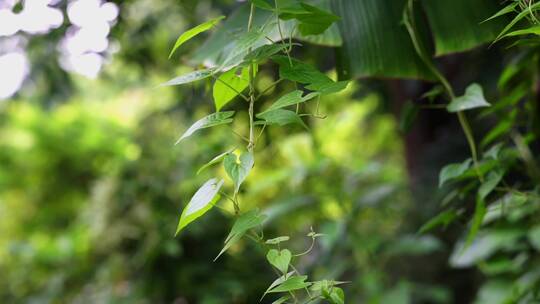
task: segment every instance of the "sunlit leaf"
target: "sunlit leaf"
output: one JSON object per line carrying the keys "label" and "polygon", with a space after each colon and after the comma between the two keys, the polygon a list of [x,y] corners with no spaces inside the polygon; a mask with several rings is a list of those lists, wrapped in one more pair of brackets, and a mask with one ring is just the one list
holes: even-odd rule
{"label": "sunlit leaf", "polygon": [[210,29],[219,23],[220,21],[221,20],[225,18],[225,16],[222,16],[215,18],[199,25],[187,31],[180,35],[175,44],[169,55],[170,59],[174,53],[181,45],[197,35],[201,33]]}
{"label": "sunlit leaf", "polygon": [[252,153],[247,151],[242,153],[239,157],[233,153],[228,154],[225,156],[223,161],[225,170],[229,176],[233,180],[235,187],[235,193],[238,192],[241,185],[248,175],[252,168],[254,164],[254,159]]}
{"label": "sunlit leaf", "polygon": [[203,70],[199,70],[191,72],[190,73],[179,76],[164,83],[160,85],[162,86],[166,86],[179,85],[186,84],[207,78],[211,76],[215,71],[214,69],[205,69]]}
{"label": "sunlit leaf", "polygon": [[475,83],[469,85],[466,90],[464,95],[456,98],[446,107],[449,112],[456,112],[468,110],[477,108],[482,107],[487,107],[491,106],[485,99],[483,92],[483,90],[481,86]]}
{"label": "sunlit leaf", "polygon": [[275,267],[282,273],[286,273],[289,267],[289,266],[292,256],[291,252],[287,249],[284,249],[279,251],[275,249],[270,249],[267,254],[266,257],[269,263]]}
{"label": "sunlit leaf", "polygon": [[179,138],[175,144],[177,144],[186,138],[190,136],[195,132],[201,129],[207,128],[215,126],[229,123],[233,121],[232,117],[235,112],[233,111],[227,111],[225,112],[220,112],[211,114],[201,119],[196,122]]}
{"label": "sunlit leaf", "polygon": [[214,84],[213,88],[213,92],[214,102],[216,107],[216,111],[220,111],[220,110],[249,86],[249,68],[242,68],[240,76],[237,73],[237,69],[232,69],[224,73],[218,77]]}
{"label": "sunlit leaf", "polygon": [[220,199],[220,195],[218,193],[224,182],[223,179],[219,180],[212,178],[205,183],[199,188],[183,211],[181,215],[175,235],[178,235],[179,232],[190,223],[198,218],[204,214],[213,207],[216,202]]}

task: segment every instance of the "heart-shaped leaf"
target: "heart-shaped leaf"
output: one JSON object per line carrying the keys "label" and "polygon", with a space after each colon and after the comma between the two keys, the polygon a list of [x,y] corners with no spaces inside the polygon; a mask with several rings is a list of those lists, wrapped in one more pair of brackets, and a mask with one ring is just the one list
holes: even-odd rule
{"label": "heart-shaped leaf", "polygon": [[254,165],[254,161],[253,154],[249,152],[243,152],[238,159],[237,154],[231,153],[225,156],[224,161],[224,166],[225,170],[229,176],[233,180],[235,187],[235,194],[239,191],[240,186],[246,178]]}
{"label": "heart-shaped leaf", "polygon": [[186,226],[190,223],[204,214],[213,207],[216,202],[220,199],[219,191],[224,182],[222,178],[219,182],[216,178],[212,178],[205,183],[199,188],[183,211],[181,215],[175,235],[176,235]]}
{"label": "heart-shaped leaf", "polygon": [[285,274],[287,272],[292,256],[291,252],[289,250],[285,249],[279,251],[275,249],[272,249],[268,251],[267,256],[266,256],[269,263]]}
{"label": "heart-shaped leaf", "polygon": [[482,107],[487,107],[491,106],[485,99],[483,92],[483,90],[481,86],[475,83],[470,85],[466,88],[465,95],[453,99],[451,103],[447,107],[448,112],[457,112]]}

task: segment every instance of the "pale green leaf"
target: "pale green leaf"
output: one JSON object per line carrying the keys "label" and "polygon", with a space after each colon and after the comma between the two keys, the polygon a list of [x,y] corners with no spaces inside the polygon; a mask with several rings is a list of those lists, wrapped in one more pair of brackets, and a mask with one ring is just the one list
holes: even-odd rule
{"label": "pale green leaf", "polygon": [[446,165],[441,171],[439,175],[439,187],[441,187],[447,182],[454,179],[458,178],[464,174],[469,168],[472,162],[472,159],[468,159],[461,163],[457,163]]}
{"label": "pale green leaf", "polygon": [[197,172],[197,176],[201,172],[207,168],[222,161],[226,155],[234,151],[234,149],[232,149],[230,150],[218,155],[211,160],[200,168]]}
{"label": "pale green leaf", "polygon": [[214,84],[213,88],[213,92],[214,102],[216,107],[216,111],[218,111],[226,105],[243,91],[249,86],[249,68],[242,68],[240,76],[237,73],[237,69],[232,69],[224,73],[218,77]]}
{"label": "pale green leaf", "polygon": [[505,34],[506,34],[519,22],[523,19],[527,17],[531,12],[536,12],[534,11],[540,10],[540,3],[534,3],[525,10],[521,11],[518,15],[514,17],[511,22],[509,22],[496,38],[494,42],[495,42],[503,38]]}
{"label": "pale green leaf", "polygon": [[244,181],[248,175],[252,168],[254,164],[254,160],[252,152],[243,152],[239,157],[235,154],[231,153],[225,156],[223,161],[225,170],[230,178],[233,180],[235,188],[235,193],[238,192],[241,185]]}
{"label": "pale green leaf", "polygon": [[269,250],[266,256],[269,263],[275,267],[282,273],[286,273],[289,267],[290,262],[292,258],[292,254],[291,253],[288,249],[284,249],[280,251],[279,251],[275,249],[270,249],[272,250]]}
{"label": "pale green leaf", "polygon": [[223,179],[219,180],[212,178],[205,183],[199,188],[190,201],[184,209],[181,215],[176,232],[175,236],[185,227],[190,223],[204,214],[214,206],[220,198],[220,195],[218,193],[224,182]]}
{"label": "pale green leaf", "polygon": [[290,299],[290,296],[286,295],[287,296],[283,296],[276,300],[271,303],[273,304],[282,304],[286,302],[286,301]]}
{"label": "pale green leaf", "polygon": [[287,241],[290,239],[289,236],[281,236],[272,239],[268,239],[265,243],[267,244],[271,244],[273,245],[278,244],[282,242]]}
{"label": "pale green leaf", "polygon": [[275,287],[266,291],[265,294],[268,293],[272,293],[287,292],[305,288],[309,287],[312,283],[306,282],[307,276],[291,276],[281,283]]}
{"label": "pale green leaf", "polygon": [[274,7],[266,0],[248,0],[252,3],[257,7],[262,9],[269,10],[274,10]]}
{"label": "pale green leaf", "polygon": [[211,76],[215,71],[214,69],[206,69],[202,70],[199,70],[195,71],[179,76],[164,83],[159,86],[164,86],[181,85],[186,84],[207,78]]}
{"label": "pale green leaf", "polygon": [[220,112],[211,114],[201,119],[196,122],[179,138],[175,144],[177,144],[186,138],[190,136],[195,132],[201,129],[207,128],[215,126],[229,123],[233,121],[232,117],[235,112],[233,111],[227,111],[225,112]]}
{"label": "pale green leaf", "polygon": [[224,242],[224,246],[220,252],[216,257],[214,261],[216,260],[235,243],[240,240],[245,233],[250,229],[260,226],[263,222],[266,216],[260,213],[258,209],[254,209],[243,214],[238,217],[233,226],[230,232]]}
{"label": "pale green leaf", "polygon": [[469,85],[466,90],[464,95],[456,98],[446,107],[449,112],[456,112],[468,110],[477,108],[482,107],[487,107],[491,106],[485,99],[483,92],[483,90],[481,86],[475,83]]}
{"label": "pale green leaf", "polygon": [[225,16],[221,16],[216,18],[215,18],[199,25],[187,31],[180,35],[175,44],[169,55],[169,58],[171,58],[175,51],[183,44],[192,38],[203,32],[204,32],[212,28],[220,22],[223,18],[224,20]]}

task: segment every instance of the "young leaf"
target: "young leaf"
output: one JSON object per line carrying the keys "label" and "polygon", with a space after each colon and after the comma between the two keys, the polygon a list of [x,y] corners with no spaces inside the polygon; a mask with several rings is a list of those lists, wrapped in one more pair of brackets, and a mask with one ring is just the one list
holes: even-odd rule
{"label": "young leaf", "polygon": [[298,22],[298,29],[302,35],[306,36],[311,35],[318,35],[324,32],[335,22],[341,19],[337,16],[329,12],[320,9],[314,6],[301,2],[300,7],[296,6],[294,7],[281,9],[284,13],[280,13],[279,17],[284,20],[296,19]]}
{"label": "young leaf", "polygon": [[345,298],[344,293],[342,289],[337,287],[331,287],[333,288],[324,289],[322,290],[322,294],[323,298],[327,300],[332,304],[344,304],[345,302]]}
{"label": "young leaf", "polygon": [[261,114],[272,111],[278,109],[304,102],[305,102],[319,95],[321,95],[317,92],[310,93],[303,97],[302,96],[303,92],[299,90],[295,90],[295,91],[289,93],[281,97],[266,110],[263,112],[259,114]]}
{"label": "young leaf", "polygon": [[279,109],[263,113],[257,114],[257,117],[264,120],[268,124],[277,124],[281,126],[293,123],[299,124],[305,128],[308,129],[304,122],[302,120],[295,112],[289,110]]}
{"label": "young leaf", "polygon": [[470,229],[467,236],[465,245],[463,249],[467,249],[471,244],[476,236],[482,224],[485,215],[487,211],[486,207],[485,202],[483,199],[477,198],[476,203],[475,212],[472,220]]}
{"label": "young leaf", "polygon": [[205,69],[203,70],[199,70],[191,72],[187,74],[182,75],[168,81],[160,85],[161,86],[165,86],[180,85],[189,83],[204,79],[211,76],[215,71],[214,69]]}
{"label": "young leaf", "polygon": [[290,299],[290,296],[286,295],[284,296],[283,296],[276,300],[271,303],[274,304],[282,304],[286,302],[286,301]]}
{"label": "young leaf", "polygon": [[249,152],[243,152],[238,159],[237,154],[231,153],[225,156],[224,161],[224,166],[225,170],[229,176],[233,180],[235,187],[235,194],[239,191],[240,186],[246,178],[254,165],[254,161],[253,154]]}
{"label": "young leaf", "polygon": [[483,93],[482,87],[475,82],[467,87],[466,91],[464,96],[458,97],[451,101],[451,102],[447,107],[448,112],[457,112],[476,108],[483,107],[487,107],[491,106],[485,99]]}
{"label": "young leaf", "polygon": [[235,112],[233,111],[227,111],[225,112],[220,112],[211,114],[201,119],[196,122],[179,138],[175,144],[177,144],[186,138],[190,136],[195,132],[201,129],[207,128],[215,126],[229,123],[233,121],[232,117]]}
{"label": "young leaf", "polygon": [[441,171],[439,175],[439,187],[442,187],[446,182],[459,177],[465,173],[471,165],[472,161],[471,159],[467,159],[462,163],[457,163],[446,165]]}
{"label": "young leaf", "polygon": [[457,213],[453,210],[447,210],[440,213],[436,216],[432,218],[427,222],[420,228],[418,234],[422,234],[431,230],[438,226],[443,226],[443,228],[446,228],[456,217],[457,219]]}
{"label": "young leaf", "polygon": [[237,75],[237,69],[232,69],[224,73],[215,81],[213,89],[213,95],[216,108],[216,111],[218,111],[237,96],[240,93],[246,89],[249,85],[249,68],[243,68],[240,75]]}
{"label": "young leaf", "polygon": [[275,249],[270,249],[272,250],[269,250],[266,257],[270,264],[277,268],[281,273],[287,273],[292,256],[291,252],[287,249],[282,249],[284,250],[279,251]]}
{"label": "young leaf", "polygon": [[488,174],[485,181],[482,184],[478,190],[478,199],[483,200],[492,192],[502,179],[504,175],[502,171],[500,170],[493,170],[488,173]]}
{"label": "young leaf", "polygon": [[254,209],[239,216],[235,222],[230,232],[224,242],[225,244],[223,248],[214,260],[216,260],[227,250],[235,243],[250,229],[260,226],[266,217],[266,216],[260,213],[258,209]]}
{"label": "young leaf", "polygon": [[215,157],[199,169],[196,174],[198,175],[201,172],[207,168],[213,165],[222,161],[226,155],[234,151],[234,149],[232,149],[230,150],[225,152]]}
{"label": "young leaf", "polygon": [[304,282],[307,278],[307,276],[291,276],[284,281],[278,285],[266,291],[265,294],[270,293],[287,292],[291,291],[305,288],[310,286],[312,284],[309,282]]}
{"label": "young leaf", "polygon": [[170,59],[174,53],[181,45],[197,35],[201,33],[210,29],[220,22],[219,21],[225,18],[225,16],[220,16],[218,17],[213,19],[199,25],[187,31],[180,35],[175,44],[169,55]]}
{"label": "young leaf", "polygon": [[216,202],[220,199],[219,191],[224,182],[223,179],[219,180],[212,178],[205,183],[199,188],[183,211],[180,218],[175,235],[178,235],[179,232],[190,223],[204,214],[213,207]]}
{"label": "young leaf", "polygon": [[282,242],[287,241],[290,239],[289,236],[281,236],[279,237],[267,240],[265,243],[267,244],[271,244],[273,245],[278,244]]}

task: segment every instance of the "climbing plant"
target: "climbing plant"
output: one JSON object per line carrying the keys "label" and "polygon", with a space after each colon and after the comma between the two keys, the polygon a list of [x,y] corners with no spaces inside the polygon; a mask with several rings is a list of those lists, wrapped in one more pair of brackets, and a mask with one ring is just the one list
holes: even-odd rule
{"label": "climbing plant", "polygon": [[[296,259],[310,253],[321,234],[312,230],[307,236],[311,241],[311,245],[304,252],[294,253],[283,245],[289,240],[289,236],[266,237],[262,225],[266,216],[257,209],[245,210],[239,196],[244,182],[257,167],[257,150],[264,149],[259,140],[267,128],[280,127],[292,128],[296,125],[305,129],[309,128],[304,119],[309,118],[323,118],[318,109],[319,97],[338,92],[347,87],[348,81],[334,81],[315,67],[292,56],[293,48],[300,46],[291,39],[298,34],[306,37],[322,35],[340,18],[325,9],[302,2],[253,0],[250,4],[245,30],[231,34],[232,45],[212,66],[185,74],[168,81],[163,85],[182,85],[205,79],[213,79],[212,91],[216,112],[203,117],[186,130],[175,144],[180,144],[202,129],[230,124],[240,116],[247,113],[248,123],[245,132],[230,131],[238,140],[236,146],[215,157],[201,167],[199,172],[221,164],[232,184],[231,190],[226,188],[224,179],[216,177],[209,179],[199,188],[181,213],[176,233],[180,234],[184,229],[214,207],[229,210],[219,204],[230,203],[236,220],[224,242],[223,248],[216,256],[215,261],[232,246],[243,238],[251,240],[261,246],[266,253],[266,259],[275,271],[277,279],[271,282],[261,298],[277,293],[279,298],[272,303],[307,303],[323,299],[330,303],[344,303],[344,292],[338,285],[345,283],[329,280],[311,281],[294,266]],[[169,58],[186,42],[201,33],[218,26],[224,16],[220,16],[197,26],[181,34],[171,51]],[[279,68],[279,78],[259,92],[256,88],[259,66],[264,64],[276,64]],[[294,89],[271,102],[256,114],[255,105],[264,101],[264,93],[282,82],[290,82]],[[225,111],[232,103],[244,103],[244,111]],[[264,20],[259,19],[256,14],[263,14]],[[256,17],[260,22],[254,23]]]}

